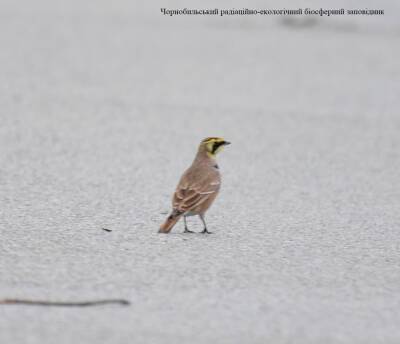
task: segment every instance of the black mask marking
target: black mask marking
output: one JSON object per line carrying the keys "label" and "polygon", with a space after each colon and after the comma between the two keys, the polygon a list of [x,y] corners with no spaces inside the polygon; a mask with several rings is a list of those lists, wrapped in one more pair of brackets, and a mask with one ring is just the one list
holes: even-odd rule
{"label": "black mask marking", "polygon": [[225,142],[223,141],[217,141],[219,142],[214,142],[213,145],[212,150],[212,154],[215,154],[216,150],[221,146],[224,145]]}

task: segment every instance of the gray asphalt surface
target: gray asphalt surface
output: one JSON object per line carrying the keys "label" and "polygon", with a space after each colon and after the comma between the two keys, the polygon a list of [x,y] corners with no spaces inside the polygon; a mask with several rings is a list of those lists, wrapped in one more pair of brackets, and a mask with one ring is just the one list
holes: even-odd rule
{"label": "gray asphalt surface", "polygon": [[[110,306],[74,309],[0,305],[0,343],[17,343],[400,343],[400,256],[399,252],[400,198],[399,176],[400,164],[400,43],[399,5],[389,0],[378,3],[387,12],[384,18],[323,18],[299,28],[278,18],[237,18],[163,17],[159,10],[167,4],[124,2],[2,2],[0,38],[0,297],[43,299],[61,301],[124,297],[132,302],[130,307]],[[212,235],[183,235],[180,223],[170,235],[157,235],[157,230],[170,208],[170,197],[183,170],[190,164],[199,141],[206,136],[223,136],[233,143],[218,158],[223,177],[222,192],[207,217]],[[191,229],[201,230],[200,221],[190,218]]]}

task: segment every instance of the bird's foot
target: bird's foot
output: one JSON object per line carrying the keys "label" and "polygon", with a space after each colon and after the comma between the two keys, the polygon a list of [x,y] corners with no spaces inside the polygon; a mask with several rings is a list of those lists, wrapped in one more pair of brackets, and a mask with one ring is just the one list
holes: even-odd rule
{"label": "bird's foot", "polygon": [[187,228],[186,227],[183,233],[195,233],[195,232],[190,230]]}
{"label": "bird's foot", "polygon": [[205,229],[200,233],[205,234],[213,234],[213,232],[208,231],[207,228],[203,228]]}

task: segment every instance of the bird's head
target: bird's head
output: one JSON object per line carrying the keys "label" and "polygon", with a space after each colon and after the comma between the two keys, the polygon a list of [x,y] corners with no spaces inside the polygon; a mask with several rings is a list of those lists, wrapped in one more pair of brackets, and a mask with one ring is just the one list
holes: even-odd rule
{"label": "bird's head", "polygon": [[216,154],[220,152],[223,148],[225,146],[230,144],[231,143],[227,141],[222,138],[216,137],[209,137],[205,139],[200,143],[200,150],[205,150],[208,156],[214,158],[215,158]]}

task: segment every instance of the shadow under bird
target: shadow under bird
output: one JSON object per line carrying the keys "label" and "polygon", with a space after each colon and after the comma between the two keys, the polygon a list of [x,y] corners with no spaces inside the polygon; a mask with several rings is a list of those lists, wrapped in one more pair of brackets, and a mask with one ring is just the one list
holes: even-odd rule
{"label": "shadow under bird", "polygon": [[159,233],[169,233],[182,216],[184,218],[185,233],[194,233],[188,229],[187,224],[186,217],[198,215],[204,226],[202,233],[210,233],[207,228],[205,220],[205,214],[212,204],[219,192],[221,183],[221,178],[218,165],[216,161],[216,156],[225,146],[231,143],[219,137],[210,137],[203,140],[200,144],[195,158],[191,166],[185,171],[180,180],[172,199],[172,212],[160,227]]}

